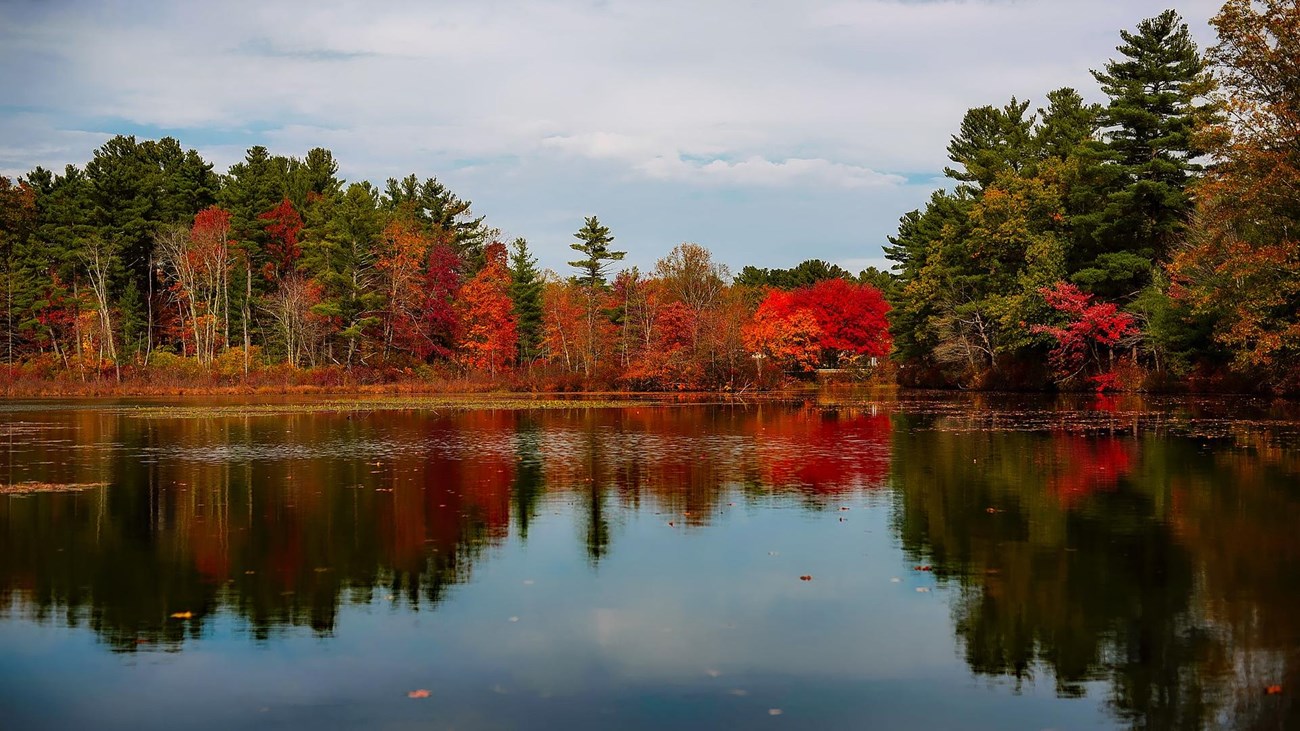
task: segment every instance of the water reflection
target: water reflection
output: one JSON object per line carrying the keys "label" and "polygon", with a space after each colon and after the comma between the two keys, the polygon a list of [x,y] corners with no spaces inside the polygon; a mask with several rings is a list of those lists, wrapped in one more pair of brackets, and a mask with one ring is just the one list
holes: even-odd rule
{"label": "water reflection", "polygon": [[[682,541],[719,531],[764,548],[787,533],[812,544],[826,529],[805,522],[856,520],[849,506],[888,518],[889,534],[866,546],[874,560],[930,576],[952,614],[947,626],[967,671],[1025,693],[1041,683],[1063,700],[1104,696],[1112,722],[1136,729],[1299,728],[1300,608],[1300,459],[1287,424],[1235,419],[1208,405],[1086,404],[951,401],[875,404],[840,399],[833,403],[535,410],[391,411],[166,417],[97,409],[9,412],[0,424],[5,482],[109,483],[80,493],[0,497],[0,616],[89,630],[115,653],[186,652],[215,635],[224,617],[235,617],[254,643],[272,645],[302,631],[329,641],[346,625],[345,608],[376,606],[437,617],[476,573],[523,552],[538,521],[554,516],[571,521],[572,542],[596,577],[633,544],[641,553],[617,564],[625,581],[657,582],[658,551],[678,552]],[[818,575],[835,609],[767,617],[764,630],[798,636],[823,652],[871,621],[878,591],[833,575]],[[705,551],[679,588],[697,604],[718,593],[780,595],[753,564],[742,581]],[[836,661],[866,677],[903,659],[848,657]],[[786,669],[789,688],[825,682],[816,672]],[[630,621],[607,609],[591,608],[598,625]],[[700,624],[730,621],[701,610]],[[911,625],[886,628],[910,638]]]}
{"label": "water reflection", "polygon": [[1296,704],[1265,692],[1271,683],[1295,688],[1300,661],[1300,543],[1293,532],[1300,523],[1299,458],[1262,430],[1234,429],[1232,436],[1211,440],[1146,431],[1131,432],[1124,422],[1103,433],[990,431],[968,428],[967,418],[898,415],[894,432],[893,482],[897,502],[896,527],[911,561],[931,565],[942,583],[956,587],[952,622],[967,664],[976,674],[1009,678],[1018,684],[1039,674],[1051,677],[1060,696],[1080,696],[1090,682],[1105,681],[1114,714],[1135,729],[1300,728]]}
{"label": "water reflection", "polygon": [[[223,607],[235,608],[260,640],[281,627],[306,626],[325,636],[333,630],[340,602],[371,602],[378,594],[413,609],[432,609],[450,586],[468,580],[475,562],[514,530],[524,539],[545,495],[580,505],[582,538],[593,565],[612,549],[615,522],[628,510],[650,510],[684,526],[706,526],[733,487],[756,499],[786,492],[814,505],[827,495],[881,486],[888,467],[889,416],[854,409],[825,415],[814,409],[646,408],[624,410],[474,411],[440,415],[408,411],[203,419],[134,418],[88,411],[46,414],[43,421],[11,422],[4,467],[10,482],[109,483],[108,488],[78,493],[0,498],[0,597],[43,621],[58,611],[70,625],[86,623],[118,652],[159,645],[177,648],[186,636],[201,636],[206,616]],[[193,618],[179,624],[170,615],[186,612]],[[84,446],[69,459],[71,443]]]}

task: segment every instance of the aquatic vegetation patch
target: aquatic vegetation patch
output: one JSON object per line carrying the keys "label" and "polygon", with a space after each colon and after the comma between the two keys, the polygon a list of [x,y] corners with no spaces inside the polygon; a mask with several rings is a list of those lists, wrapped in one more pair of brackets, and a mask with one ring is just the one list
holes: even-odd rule
{"label": "aquatic vegetation patch", "polygon": [[107,486],[107,482],[81,483],[51,483],[31,481],[9,484],[0,484],[0,495],[26,495],[48,493],[73,493],[86,491]]}
{"label": "aquatic vegetation patch", "polygon": [[500,410],[511,411],[534,410],[576,410],[666,406],[677,405],[673,402],[622,398],[592,398],[572,399],[462,396],[452,397],[434,397],[362,399],[335,399],[306,402],[204,405],[178,404],[147,404],[108,407],[104,410],[139,418],[208,418],[333,413],[360,413],[380,411],[449,411]]}

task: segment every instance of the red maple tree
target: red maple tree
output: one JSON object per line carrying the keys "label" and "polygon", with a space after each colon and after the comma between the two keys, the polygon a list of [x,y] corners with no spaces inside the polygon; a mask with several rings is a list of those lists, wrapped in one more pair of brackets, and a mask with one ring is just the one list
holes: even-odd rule
{"label": "red maple tree", "polygon": [[1110,372],[1101,372],[1102,354],[1128,337],[1137,335],[1139,331],[1132,316],[1119,310],[1115,304],[1107,302],[1094,303],[1092,294],[1083,292],[1074,285],[1066,282],[1058,282],[1051,287],[1044,287],[1039,290],[1050,307],[1067,317],[1064,326],[1032,325],[1031,332],[1051,335],[1057,343],[1049,355],[1049,362],[1061,381],[1070,380],[1090,370],[1096,371],[1091,378],[1100,391],[1114,387],[1116,378]]}
{"label": "red maple tree", "polygon": [[270,281],[284,276],[295,269],[301,250],[298,243],[298,237],[304,226],[303,220],[288,198],[284,198],[276,207],[259,215],[258,218],[266,222],[263,226],[269,237],[267,250],[268,260],[263,269],[264,276]]}

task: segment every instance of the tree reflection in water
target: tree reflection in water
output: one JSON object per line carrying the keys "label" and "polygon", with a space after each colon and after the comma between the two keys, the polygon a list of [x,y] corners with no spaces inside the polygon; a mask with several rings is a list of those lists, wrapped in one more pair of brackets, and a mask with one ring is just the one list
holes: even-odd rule
{"label": "tree reflection in water", "polygon": [[237,617],[258,643],[301,628],[329,638],[345,604],[385,603],[406,611],[432,611],[509,540],[528,541],[530,527],[554,508],[573,507],[576,539],[594,567],[619,550],[619,533],[629,515],[660,513],[680,531],[704,530],[733,503],[825,512],[862,493],[879,495],[907,561],[929,565],[950,596],[953,630],[970,671],[1018,686],[1043,676],[1065,697],[1104,692],[1119,721],[1137,729],[1300,728],[1293,693],[1265,696],[1268,683],[1300,690],[1299,452],[1263,425],[1235,424],[1210,437],[1168,431],[1165,416],[1122,416],[1081,430],[1050,414],[1029,425],[976,401],[955,409],[901,404],[703,406],[447,412],[389,411],[166,419],[87,409],[10,414],[2,426],[6,481],[109,482],[109,487],[79,493],[0,498],[0,604],[12,615],[92,629],[113,651],[182,650],[224,612]]}

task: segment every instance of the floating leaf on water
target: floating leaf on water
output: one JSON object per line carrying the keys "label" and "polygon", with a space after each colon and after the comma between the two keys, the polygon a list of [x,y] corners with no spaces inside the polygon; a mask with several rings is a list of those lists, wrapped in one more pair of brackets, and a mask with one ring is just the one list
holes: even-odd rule
{"label": "floating leaf on water", "polygon": [[930,588],[926,587],[917,587],[915,592],[922,593],[928,593],[931,591]]}
{"label": "floating leaf on water", "polygon": [[810,575],[802,575],[799,577],[801,581],[811,581],[813,577]]}
{"label": "floating leaf on water", "polygon": [[779,708],[772,708],[767,711],[770,716],[778,716],[783,714],[783,710]]}
{"label": "floating leaf on water", "polygon": [[170,618],[177,619],[190,619],[193,617],[193,613],[189,611],[183,612],[178,612],[170,614]]}
{"label": "floating leaf on water", "polygon": [[932,566],[928,565],[919,565],[914,567],[914,570],[922,572],[932,572]]}
{"label": "floating leaf on water", "polygon": [[418,689],[407,692],[407,698],[417,699],[430,698],[431,692],[426,689]]}

